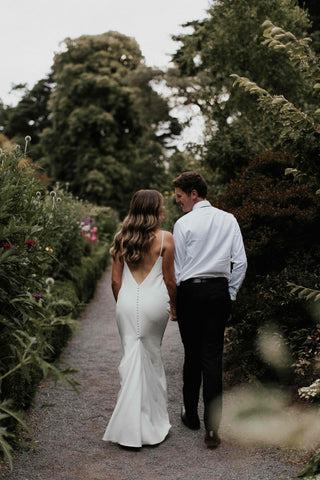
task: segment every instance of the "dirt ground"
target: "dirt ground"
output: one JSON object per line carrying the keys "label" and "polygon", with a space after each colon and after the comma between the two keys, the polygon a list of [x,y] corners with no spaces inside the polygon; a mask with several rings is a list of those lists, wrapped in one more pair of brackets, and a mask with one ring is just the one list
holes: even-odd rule
{"label": "dirt ground", "polygon": [[181,375],[183,359],[183,351],[176,322],[169,322],[163,341],[163,355],[168,385],[168,407],[172,428],[168,437],[163,443],[155,447],[144,447],[136,451],[124,449],[115,444],[102,441],[102,436],[114,407],[119,387],[118,367],[121,355],[119,338],[114,318],[115,305],[110,288],[110,269],[108,269],[99,282],[95,297],[87,307],[80,318],[79,326],[63,355],[63,360],[78,371],[76,378],[80,383],[80,396],[70,388],[65,388],[49,379],[42,382],[35,400],[35,406],[29,413],[27,421],[33,433],[29,448],[15,454],[13,473],[2,470],[2,479],[10,480],[181,480],[292,480],[301,468],[301,464],[281,449],[243,446],[227,437],[228,419],[223,419],[221,429],[222,445],[216,450],[206,450],[203,440],[204,434],[203,425],[200,431],[191,431],[182,425],[179,417],[181,402]]}

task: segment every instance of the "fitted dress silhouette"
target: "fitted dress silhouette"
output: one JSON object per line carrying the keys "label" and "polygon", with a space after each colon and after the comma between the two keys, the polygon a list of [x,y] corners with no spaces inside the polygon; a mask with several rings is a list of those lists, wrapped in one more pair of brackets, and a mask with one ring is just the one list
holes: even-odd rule
{"label": "fitted dress silhouette", "polygon": [[170,308],[168,291],[164,282],[162,271],[162,252],[164,231],[162,237],[160,254],[146,278],[138,285],[128,266],[124,263],[122,282],[117,301],[116,310],[116,319],[121,340],[123,354],[119,368],[120,381],[121,385],[116,405],[102,440],[115,442],[124,446],[133,447],[138,447],[157,444],[163,441],[169,432],[170,426],[167,408],[167,399],[166,380],[161,353],[161,345],[163,336],[169,317]]}

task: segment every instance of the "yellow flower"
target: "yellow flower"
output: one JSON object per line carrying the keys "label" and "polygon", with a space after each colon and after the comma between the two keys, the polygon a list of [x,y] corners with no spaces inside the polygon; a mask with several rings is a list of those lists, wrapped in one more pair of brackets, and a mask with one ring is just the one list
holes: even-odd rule
{"label": "yellow flower", "polygon": [[51,247],[47,246],[46,248],[45,246],[45,250],[48,252],[53,252],[53,249]]}

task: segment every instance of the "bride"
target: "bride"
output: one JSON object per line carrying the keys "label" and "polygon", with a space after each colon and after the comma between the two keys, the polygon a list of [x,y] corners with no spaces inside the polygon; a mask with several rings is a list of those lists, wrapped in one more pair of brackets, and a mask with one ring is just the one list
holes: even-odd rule
{"label": "bride", "polygon": [[165,374],[161,354],[161,345],[163,336],[170,314],[172,320],[176,320],[175,306],[176,298],[176,285],[174,273],[174,243],[172,233],[159,229],[164,210],[162,194],[155,190],[140,190],[133,196],[128,214],[124,221],[121,229],[115,236],[111,253],[113,258],[112,271],[112,288],[116,303],[116,320],[121,340],[123,356],[119,367],[120,382],[121,386],[116,405],[102,440],[112,441],[124,446],[133,447],[158,444],[163,441],[169,432],[170,426],[167,408],[167,395]]}

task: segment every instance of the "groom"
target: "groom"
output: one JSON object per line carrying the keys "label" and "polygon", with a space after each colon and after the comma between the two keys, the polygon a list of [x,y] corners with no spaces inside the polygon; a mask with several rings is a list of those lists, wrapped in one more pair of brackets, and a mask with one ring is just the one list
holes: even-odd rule
{"label": "groom", "polygon": [[235,300],[237,292],[243,282],[247,266],[247,261],[240,228],[234,216],[214,207],[206,200],[207,186],[202,176],[194,172],[184,172],[173,181],[175,189],[176,201],[187,215],[182,216],[175,224],[173,233],[175,244],[175,271],[178,288],[177,295],[177,317],[185,354],[183,373],[183,405],[181,415],[182,422],[190,429],[195,430],[201,428],[198,413],[198,406],[201,382],[203,383],[205,442],[208,448],[216,448],[221,441],[218,435],[222,409],[222,360],[225,325],[231,311],[231,300]]}

